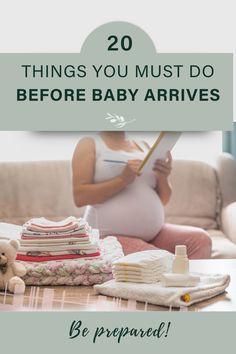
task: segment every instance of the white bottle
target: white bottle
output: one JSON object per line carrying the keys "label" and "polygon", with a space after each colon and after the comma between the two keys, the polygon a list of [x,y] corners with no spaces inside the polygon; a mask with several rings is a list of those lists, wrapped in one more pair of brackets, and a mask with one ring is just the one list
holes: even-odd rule
{"label": "white bottle", "polygon": [[189,261],[187,255],[187,250],[185,245],[177,245],[175,248],[175,257],[172,266],[172,272],[181,274],[188,273],[189,271]]}

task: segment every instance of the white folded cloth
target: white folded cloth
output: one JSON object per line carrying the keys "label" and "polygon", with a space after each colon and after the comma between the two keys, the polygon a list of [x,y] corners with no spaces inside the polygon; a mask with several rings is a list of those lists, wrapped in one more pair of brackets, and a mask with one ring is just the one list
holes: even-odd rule
{"label": "white folded cloth", "polygon": [[113,280],[94,286],[95,291],[103,295],[139,301],[162,306],[170,306],[174,307],[189,306],[193,304],[213,297],[221,293],[223,293],[230,283],[230,275],[214,274],[204,274],[196,273],[194,274],[200,277],[200,283],[195,287],[163,287],[161,283],[147,284],[120,282]]}
{"label": "white folded cloth", "polygon": [[84,245],[82,244],[87,244],[91,238],[91,235],[88,235],[88,236],[80,238],[70,237],[63,238],[59,238],[53,239],[55,238],[51,238],[45,239],[47,238],[37,239],[20,239],[20,244],[23,246],[33,246],[56,245],[61,245],[70,243],[71,244],[79,244]]}
{"label": "white folded cloth", "polygon": [[30,225],[32,224],[40,227],[44,227],[48,228],[49,227],[62,227],[67,226],[67,225],[72,223],[77,222],[78,218],[77,220],[74,216],[70,216],[60,221],[53,221],[48,219],[44,217],[33,218],[26,222],[25,225]]}
{"label": "white folded cloth", "polygon": [[26,252],[30,250],[30,251],[35,252],[39,251],[40,252],[47,251],[54,252],[66,250],[97,250],[99,246],[98,245],[97,243],[89,243],[91,244],[82,245],[78,244],[72,245],[68,244],[64,245],[64,244],[58,246],[58,245],[49,246],[45,245],[39,246],[20,246],[19,252]]}
{"label": "white folded cloth", "polygon": [[118,281],[144,283],[153,283],[159,281],[162,273],[170,271],[173,259],[173,255],[165,250],[147,250],[149,251],[144,251],[130,254],[114,262],[113,263],[112,270],[115,280]]}
{"label": "white folded cloth", "polygon": [[199,284],[200,280],[200,276],[193,273],[182,274],[174,273],[163,273],[161,277],[161,282],[163,286],[168,287],[193,287]]}
{"label": "white folded cloth", "polygon": [[0,239],[19,239],[21,235],[22,230],[22,226],[17,225],[13,224],[5,223],[0,222]]}

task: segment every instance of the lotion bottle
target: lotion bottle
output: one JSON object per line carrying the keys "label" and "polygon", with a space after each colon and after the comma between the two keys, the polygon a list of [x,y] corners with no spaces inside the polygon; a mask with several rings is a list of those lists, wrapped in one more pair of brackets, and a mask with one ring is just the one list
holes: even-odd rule
{"label": "lotion bottle", "polygon": [[172,272],[175,273],[183,274],[189,272],[189,261],[187,255],[187,249],[185,245],[177,245],[175,248],[175,257],[172,266]]}

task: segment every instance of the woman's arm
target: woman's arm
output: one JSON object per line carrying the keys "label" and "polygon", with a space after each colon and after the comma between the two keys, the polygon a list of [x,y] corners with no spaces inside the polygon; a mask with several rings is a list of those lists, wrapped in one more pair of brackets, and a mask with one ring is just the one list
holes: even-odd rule
{"label": "woman's arm", "polygon": [[128,161],[121,175],[100,183],[94,183],[95,163],[96,158],[95,155],[95,146],[93,138],[83,138],[78,144],[75,149],[72,161],[73,183],[73,194],[75,203],[78,207],[86,205],[91,205],[104,202],[122,190],[129,184],[133,182],[137,175],[137,171],[140,161],[136,160]]}
{"label": "woman's arm", "polygon": [[158,178],[157,183],[156,190],[164,206],[165,205],[169,202],[171,196],[172,190],[170,183],[169,184],[168,178]]}
{"label": "woman's arm", "polygon": [[172,157],[170,153],[168,153],[168,157],[166,161],[161,160],[157,160],[155,164],[153,169],[156,173],[157,179],[156,190],[164,206],[165,205],[169,202],[171,196],[172,190],[171,186],[168,180],[169,174],[170,176],[172,161]]}

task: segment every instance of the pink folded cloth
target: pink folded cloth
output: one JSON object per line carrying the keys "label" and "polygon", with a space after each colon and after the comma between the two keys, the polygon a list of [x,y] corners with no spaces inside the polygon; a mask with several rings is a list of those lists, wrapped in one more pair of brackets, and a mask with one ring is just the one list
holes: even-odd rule
{"label": "pink folded cloth", "polygon": [[41,233],[59,233],[71,231],[71,232],[82,229],[83,230],[87,228],[88,224],[82,219],[77,219],[74,217],[69,217],[61,221],[57,222],[52,221],[42,217],[43,218],[37,218],[29,220],[28,222],[24,224],[23,229],[23,233],[26,232],[32,232],[30,231]]}
{"label": "pink folded cloth", "polygon": [[74,259],[88,259],[98,257],[100,257],[101,254],[100,251],[98,251],[92,254],[76,255],[78,254],[69,254],[54,256],[29,256],[18,254],[17,255],[16,260],[30,262],[43,262],[59,260]]}
{"label": "pink folded cloth", "polygon": [[48,246],[55,245],[61,245],[66,244],[64,245],[72,244],[70,245],[75,244],[82,245],[87,244],[92,241],[90,235],[87,236],[80,237],[74,238],[75,237],[68,238],[66,237],[58,238],[54,240],[53,238],[43,238],[31,239],[33,238],[26,239],[22,239],[21,237],[20,244],[23,246],[34,246],[41,245],[39,246],[46,245],[50,245]]}
{"label": "pink folded cloth", "polygon": [[23,256],[37,256],[35,257],[42,256],[55,256],[74,255],[92,255],[97,252],[98,252],[99,249],[96,247],[92,248],[94,249],[66,249],[57,251],[49,250],[41,250],[43,251],[37,250],[21,250],[16,254]]}
{"label": "pink folded cloth", "polygon": [[44,238],[49,239],[55,239],[68,238],[68,239],[73,237],[74,238],[81,238],[88,237],[88,234],[64,234],[46,235],[48,234],[42,235],[38,235],[36,236],[32,235],[30,236],[24,233],[21,236],[21,238],[26,240],[30,240],[34,239],[35,240],[39,240]]}
{"label": "pink folded cloth", "polygon": [[70,222],[62,226],[63,225],[58,226],[54,225],[55,226],[43,226],[33,223],[30,222],[27,226],[27,230],[29,230],[39,232],[41,233],[54,232],[73,231],[80,228],[79,227],[78,222]]}

